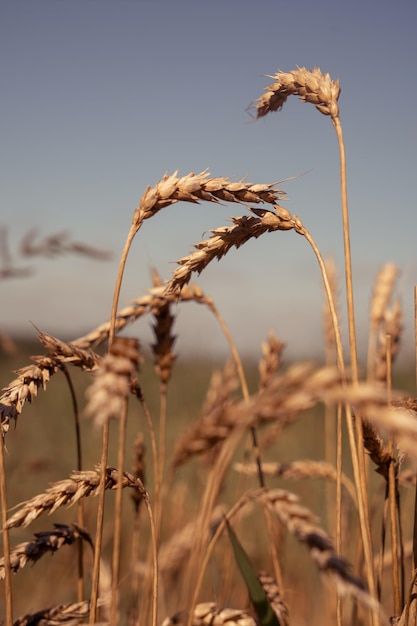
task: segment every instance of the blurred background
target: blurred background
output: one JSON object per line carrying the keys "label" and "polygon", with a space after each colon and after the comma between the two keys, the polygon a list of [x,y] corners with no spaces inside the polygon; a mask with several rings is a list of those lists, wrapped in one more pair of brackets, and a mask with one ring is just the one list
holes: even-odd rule
{"label": "blurred background", "polygon": [[[168,171],[183,175],[208,168],[212,175],[269,183],[296,176],[279,186],[288,193],[287,209],[300,216],[325,255],[335,258],[343,290],[343,256],[337,143],[330,119],[292,97],[281,111],[255,122],[246,109],[271,81],[266,75],[300,66],[319,68],[341,82],[340,110],[346,141],[354,282],[360,349],[366,346],[368,308],[375,276],[382,263],[393,261],[402,271],[400,287],[405,313],[404,359],[413,357],[413,288],[417,266],[415,255],[416,212],[414,187],[417,135],[415,112],[417,89],[415,78],[417,4],[413,0],[345,3],[323,0],[314,2],[236,1],[71,1],[3,1],[0,24],[2,98],[0,175],[1,187],[2,266],[0,328],[13,336],[35,337],[34,325],[63,339],[72,339],[108,319],[119,259],[134,210],[148,184],[152,186]],[[322,357],[322,283],[317,264],[306,242],[294,233],[277,232],[252,241],[213,264],[196,280],[217,305],[243,354],[259,356],[260,345],[271,328],[288,346],[288,355]],[[208,230],[224,225],[230,216],[246,213],[242,205],[179,204],[165,209],[145,224],[135,240],[128,262],[119,305],[144,294],[151,284],[151,267],[156,267],[164,279],[168,279],[176,264]],[[189,304],[177,310],[178,350],[201,356],[216,356],[228,352],[224,338],[208,312]],[[38,239],[65,232],[66,240],[111,253],[111,260],[99,261],[81,253],[29,258],[20,257],[21,239],[35,228]],[[138,335],[148,337],[148,322],[139,322]],[[5,279],[12,266],[16,276]],[[342,320],[347,320],[342,299]]]}

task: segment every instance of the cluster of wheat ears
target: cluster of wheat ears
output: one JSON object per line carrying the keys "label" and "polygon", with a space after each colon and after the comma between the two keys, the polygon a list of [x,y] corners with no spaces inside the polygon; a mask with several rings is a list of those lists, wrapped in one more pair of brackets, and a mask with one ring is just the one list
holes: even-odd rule
{"label": "cluster of wheat ears", "polygon": [[[398,350],[402,326],[401,306],[394,296],[398,269],[389,263],[379,271],[371,300],[368,359],[364,380],[359,379],[355,329],[344,143],[339,113],[340,83],[317,69],[298,68],[288,73],[279,71],[252,108],[257,119],[280,109],[293,94],[329,117],[336,132],[339,147],[348,330],[348,357],[342,346],[334,273],[300,218],[281,206],[286,196],[275,184],[255,184],[210,176],[209,172],[165,175],[155,186],[146,189],[135,211],[120,262],[110,320],[84,336],[67,343],[40,331],[43,354],[35,357],[2,392],[0,400],[1,429],[0,469],[3,551],[0,572],[4,585],[5,624],[109,623],[151,626],[176,624],[262,626],[300,624],[295,616],[297,601],[307,606],[313,601],[299,589],[296,602],[289,602],[287,573],[282,548],[286,534],[304,546],[322,578],[329,579],[320,624],[415,624],[416,539],[405,540],[400,505],[400,487],[414,487],[417,434],[415,402],[392,389],[392,364]],[[213,300],[189,280],[213,260],[267,232],[292,230],[306,239],[318,263],[324,283],[327,363],[322,367],[305,361],[282,366],[283,343],[270,333],[261,349],[258,390],[250,395],[239,352]],[[91,375],[84,412],[101,432],[102,444],[95,468],[85,469],[79,457],[77,470],[9,512],[4,450],[11,425],[56,372],[62,371],[71,385],[69,364]],[[231,223],[211,230],[209,236],[195,245],[192,253],[180,259],[171,279],[164,283],[155,271],[150,291],[118,311],[119,294],[129,250],[144,221],[179,201],[241,204],[251,213],[231,218]],[[185,432],[178,433],[174,449],[167,449],[168,390],[174,363],[173,308],[190,301],[207,306],[219,323],[232,353],[223,370],[214,374],[199,416]],[[13,618],[13,588],[20,570],[49,553],[71,544],[78,552],[78,583],[68,604],[52,604],[19,618]],[[285,429],[318,404],[324,409],[326,424],[334,424],[334,438],[326,437],[327,460],[296,460],[285,463],[262,460],[267,446],[285,436]],[[168,538],[161,531],[178,470],[198,454],[206,460],[204,490],[193,493],[196,515]],[[125,328],[143,315],[153,316],[153,358],[160,389],[159,416],[152,416],[138,370],[142,357],[137,338],[126,336]],[[272,476],[288,479],[322,479],[334,484],[334,509],[329,529],[292,491],[267,487]],[[145,480],[145,450],[142,431],[134,442],[135,464],[126,472],[126,432],[130,403],[140,404],[151,449],[147,475],[153,479]],[[53,530],[38,532],[27,541],[13,546],[13,528],[29,526],[38,517],[77,504],[74,524],[55,524]],[[248,591],[237,608],[221,604],[222,592],[212,591],[209,569],[214,558],[221,561],[216,589],[231,589],[245,579]],[[260,550],[255,559],[245,560],[240,531],[247,514],[262,516],[257,529]],[[377,504],[383,512],[378,529],[372,522],[369,480],[375,468],[383,485]],[[109,500],[113,507],[111,567],[107,568],[103,555],[103,525]],[[117,468],[108,466],[109,424],[113,419],[119,424]],[[123,490],[128,487],[133,499],[134,521],[128,532],[123,526]],[[128,589],[120,580],[122,544],[128,542],[131,558]],[[91,506],[88,496],[95,496],[96,528],[85,528],[85,506]],[[225,481],[231,473],[239,477],[233,497],[226,502],[222,497]],[[348,541],[355,542],[357,558],[351,565],[342,552]],[[228,535],[235,552],[217,547]],[[346,530],[346,499],[353,512]],[[388,584],[383,591],[382,578],[389,563]],[[138,550],[146,543],[148,555],[140,560]],[[411,569],[405,566],[408,551],[411,556]]]}

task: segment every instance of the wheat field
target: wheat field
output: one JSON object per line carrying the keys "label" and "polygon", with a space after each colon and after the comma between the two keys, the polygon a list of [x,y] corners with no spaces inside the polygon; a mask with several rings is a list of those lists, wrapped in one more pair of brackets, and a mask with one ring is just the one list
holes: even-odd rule
{"label": "wheat field", "polygon": [[[292,94],[313,105],[334,127],[339,148],[344,268],[335,268],[330,258],[325,260],[302,218],[285,209],[285,192],[275,184],[210,176],[209,171],[167,174],[144,192],[128,226],[117,279],[109,291],[109,319],[83,336],[64,341],[40,329],[37,346],[2,359],[2,378],[8,376],[1,393],[0,495],[2,516],[1,601],[3,624],[127,624],[131,626],[198,626],[402,625],[416,624],[417,517],[415,513],[417,420],[413,373],[401,377],[394,367],[401,343],[403,314],[397,293],[400,270],[391,263],[375,269],[375,281],[370,297],[367,363],[358,364],[344,138],[339,115],[340,83],[318,69],[298,68],[289,72],[278,71],[263,93],[248,109],[256,119],[281,109]],[[320,269],[323,282],[324,363],[286,361],[285,348],[292,338],[278,338],[266,328],[257,363],[243,360],[215,302],[195,281],[211,262],[269,232],[283,238],[291,230],[303,237]],[[174,211],[177,202],[238,204],[243,214],[214,229],[181,259],[167,282],[154,270],[149,290],[121,309],[119,298],[126,263],[144,221],[164,210]],[[221,328],[231,356],[223,363],[188,361],[176,353],[175,311],[190,302],[207,308]],[[139,344],[136,322],[144,317],[151,320],[154,338],[149,352]],[[37,255],[69,247],[69,242],[55,237],[38,246]],[[71,244],[71,251],[104,259],[105,252]],[[348,312],[340,312],[339,293],[344,289]],[[342,337],[340,316],[348,319],[348,337]],[[37,352],[22,365],[20,356]],[[3,350],[11,348],[2,333]]]}

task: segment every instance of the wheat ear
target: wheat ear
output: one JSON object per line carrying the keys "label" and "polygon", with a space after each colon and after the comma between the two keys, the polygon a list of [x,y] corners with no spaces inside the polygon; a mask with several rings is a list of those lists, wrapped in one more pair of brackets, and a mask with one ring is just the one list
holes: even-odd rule
{"label": "wheat ear", "polygon": [[[219,609],[215,603],[209,602],[197,604],[189,618],[188,623],[192,626],[214,625],[219,626],[257,626],[257,621],[244,610],[227,608],[223,609]],[[180,612],[164,620],[161,626],[185,626],[187,622],[187,612]]]}
{"label": "wheat ear", "polygon": [[179,178],[176,171],[171,175],[165,174],[163,178],[152,188],[148,186],[141,198],[132,218],[132,222],[121,257],[118,274],[114,291],[110,327],[109,342],[111,346],[115,332],[118,302],[124,269],[129,251],[134,238],[145,220],[152,217],[163,208],[181,201],[198,203],[202,200],[216,203],[221,201],[242,203],[274,203],[285,194],[279,190],[275,189],[276,184],[254,184],[243,181],[232,182],[227,178],[211,178],[207,170],[198,174],[192,173]]}
{"label": "wheat ear", "polygon": [[[28,561],[34,563],[47,553],[54,553],[63,546],[73,544],[77,539],[86,540],[93,549],[93,544],[90,536],[85,529],[81,528],[75,523],[70,526],[62,524],[54,524],[55,530],[38,532],[34,534],[35,539],[31,541],[21,543],[13,547],[10,553],[10,570],[15,573],[24,568]],[[0,579],[4,579],[7,566],[3,557],[0,561]]]}

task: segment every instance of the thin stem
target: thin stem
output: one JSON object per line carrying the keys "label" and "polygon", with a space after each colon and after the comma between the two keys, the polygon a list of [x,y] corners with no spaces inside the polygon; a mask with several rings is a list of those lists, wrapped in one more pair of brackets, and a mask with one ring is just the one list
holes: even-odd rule
{"label": "thin stem", "polygon": [[[77,462],[76,464],[78,472],[82,470],[82,457],[81,438],[79,412],[77,399],[75,391],[68,369],[65,364],[61,364],[61,368],[66,378],[69,387],[73,408],[77,456]],[[84,598],[84,572],[83,557],[84,549],[83,538],[78,538],[77,543],[78,556],[77,563],[78,574],[77,589],[77,601],[81,603]],[[79,499],[77,506],[77,523],[82,527],[84,527],[84,508],[83,499]]]}
{"label": "thin stem", "polygon": [[[413,537],[413,542],[412,565],[412,571],[417,571],[417,481],[416,479],[415,498],[414,514]],[[417,284],[414,288],[414,322],[415,344],[415,357],[416,379],[416,394],[417,392]]]}
{"label": "thin stem", "polygon": [[[336,132],[339,147],[342,214],[345,264],[346,292],[348,315],[348,320],[350,355],[350,365],[354,384],[358,382],[358,365],[353,290],[349,219],[348,202],[345,146],[340,118],[338,114],[332,116],[332,122]],[[369,514],[367,503],[368,491],[367,487],[363,435],[363,427],[361,417],[357,416],[355,420],[356,429],[358,468],[358,487],[361,493],[359,500],[359,506],[363,520],[362,537],[364,544],[364,553],[367,572],[367,577],[370,594],[375,598],[375,580],[373,566],[373,560]],[[377,613],[373,612],[373,623],[377,624],[379,620]]]}
{"label": "thin stem", "polygon": [[[346,404],[346,421],[348,432],[355,481],[358,494],[358,506],[362,540],[364,545],[365,562],[367,567],[367,577],[370,594],[375,598],[375,585],[373,567],[373,557],[369,518],[369,512],[367,508],[366,490],[362,488],[364,480],[364,463],[361,464],[360,459],[364,460],[363,447],[361,452],[358,451],[359,444],[355,436],[352,409]],[[312,247],[318,261],[321,271],[328,300],[334,328],[338,365],[344,381],[345,379],[345,370],[340,332],[334,300],[328,278],[325,264],[320,252],[311,235],[297,217],[297,232],[305,237]],[[355,423],[358,431],[361,423],[358,417]]]}
{"label": "thin stem", "polygon": [[4,435],[0,427],[0,480],[1,516],[3,531],[4,572],[5,584],[4,590],[6,613],[6,626],[13,626],[13,611],[12,588],[11,574],[10,557],[10,549],[9,532],[6,527],[7,515],[7,494],[6,471],[4,453]]}
{"label": "thin stem", "polygon": [[353,382],[358,382],[358,370],[354,306],[351,258],[350,235],[348,203],[347,188],[346,159],[343,135],[341,123],[339,116],[331,117],[338,140],[340,163],[340,182],[341,186],[342,218],[344,243],[345,265],[346,291],[347,301],[350,355],[352,375]]}
{"label": "thin stem", "polygon": [[110,325],[109,334],[109,350],[114,340],[116,323],[117,311],[124,271],[125,266],[130,248],[135,235],[138,230],[138,226],[133,224],[132,224],[130,228],[120,260],[118,273],[114,292]]}
{"label": "thin stem", "polygon": [[152,626],[157,626],[158,591],[158,558],[157,537],[155,524],[149,497],[144,487],[144,499],[148,514],[150,523],[152,544],[153,566],[153,577],[152,600]]}
{"label": "thin stem", "polygon": [[124,404],[123,411],[119,419],[119,437],[117,466],[119,469],[118,476],[116,497],[114,519],[114,537],[113,544],[112,567],[111,604],[110,611],[110,626],[117,626],[118,598],[119,573],[120,567],[121,536],[122,532],[123,481],[123,471],[125,460],[125,445],[127,424],[128,404],[127,398]]}
{"label": "thin stem", "polygon": [[[391,439],[389,443],[389,451],[391,459],[388,472],[389,511],[390,515],[391,541],[392,563],[392,574],[393,588],[394,610],[396,615],[400,614],[402,609],[401,604],[400,577],[400,571],[398,555],[398,540],[397,517],[397,509],[396,466],[394,458],[394,441]],[[388,396],[387,400],[389,405],[391,404],[392,388],[392,362],[391,339],[391,335],[386,335],[386,355],[387,371],[386,380]]]}
{"label": "thin stem", "polygon": [[[342,424],[342,406],[339,404],[337,408],[337,431],[336,454],[337,482],[336,480],[336,550],[338,554],[342,554],[342,473],[343,447]],[[337,626],[342,626],[342,610],[340,594],[338,592],[337,597],[336,604]]]}
{"label": "thin stem", "polygon": [[104,506],[105,502],[105,490],[106,476],[107,460],[109,437],[109,421],[107,418],[104,422],[102,435],[101,470],[98,496],[99,500],[98,505],[95,541],[94,559],[92,579],[92,587],[90,605],[90,609],[89,624],[96,624],[96,618],[99,590],[100,563],[103,534]]}

